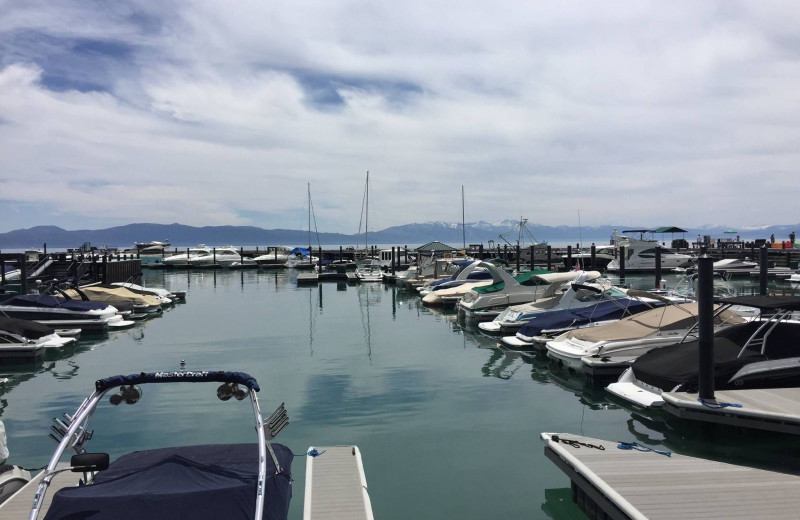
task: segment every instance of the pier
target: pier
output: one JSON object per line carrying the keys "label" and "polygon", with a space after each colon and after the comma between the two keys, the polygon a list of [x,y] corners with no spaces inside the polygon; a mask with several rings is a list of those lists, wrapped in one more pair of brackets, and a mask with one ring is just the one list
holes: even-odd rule
{"label": "pier", "polygon": [[303,520],[374,520],[360,451],[357,446],[325,446],[323,447],[310,447],[309,452],[316,449],[318,456],[307,456]]}

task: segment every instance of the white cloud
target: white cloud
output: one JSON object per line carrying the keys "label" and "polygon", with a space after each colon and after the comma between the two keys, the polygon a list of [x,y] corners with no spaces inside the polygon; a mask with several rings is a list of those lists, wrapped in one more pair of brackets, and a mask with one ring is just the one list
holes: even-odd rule
{"label": "white cloud", "polygon": [[[29,2],[0,9],[0,200],[38,204],[44,211],[3,221],[0,228],[91,219],[101,228],[110,214],[118,221],[180,222],[190,224],[253,224],[266,227],[301,227],[306,181],[311,181],[320,229],[353,233],[358,223],[364,172],[371,169],[375,228],[415,221],[460,219],[460,184],[466,185],[468,219],[490,221],[521,214],[544,224],[572,223],[579,208],[587,225],[617,223],[694,225],[705,221],[739,225],[795,221],[800,106],[795,87],[800,77],[800,40],[795,36],[800,7],[730,2],[570,2],[563,5],[405,2],[402,6],[369,2],[204,2],[124,3],[105,10],[82,3]],[[102,86],[93,92],[79,83]]]}

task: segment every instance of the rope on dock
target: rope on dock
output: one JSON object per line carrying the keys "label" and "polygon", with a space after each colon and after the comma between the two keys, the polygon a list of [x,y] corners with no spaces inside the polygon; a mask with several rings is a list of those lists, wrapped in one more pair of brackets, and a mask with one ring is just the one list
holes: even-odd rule
{"label": "rope on dock", "polygon": [[670,457],[672,452],[664,450],[659,450],[645,446],[639,443],[634,441],[635,442],[619,442],[618,449],[625,450],[634,450],[644,452],[652,452]]}
{"label": "rope on dock", "polygon": [[701,403],[704,406],[714,409],[720,409],[728,407],[741,408],[744,406],[738,403],[708,401],[702,398],[698,398],[697,401]]}

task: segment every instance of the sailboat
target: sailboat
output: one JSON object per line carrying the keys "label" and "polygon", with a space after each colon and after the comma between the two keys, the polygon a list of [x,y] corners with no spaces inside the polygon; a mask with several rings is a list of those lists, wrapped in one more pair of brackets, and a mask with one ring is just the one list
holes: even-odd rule
{"label": "sailboat", "polygon": [[368,232],[369,196],[369,171],[367,171],[364,199],[364,204],[362,208],[366,216],[365,223],[365,248],[368,256],[358,263],[355,274],[361,282],[380,282],[383,278],[383,272],[381,268],[380,263],[369,255]]}
{"label": "sailboat", "polygon": [[312,255],[311,236],[312,205],[310,189],[310,183],[308,183],[308,249],[300,248],[296,248],[290,251],[286,266],[298,270],[313,270],[316,268],[319,258]]}

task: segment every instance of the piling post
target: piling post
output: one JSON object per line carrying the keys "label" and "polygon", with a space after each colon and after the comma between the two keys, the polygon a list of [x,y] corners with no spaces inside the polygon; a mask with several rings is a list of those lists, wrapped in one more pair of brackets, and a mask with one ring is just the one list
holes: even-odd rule
{"label": "piling post", "polygon": [[503,247],[503,260],[507,262],[508,262],[508,246],[506,243]]}
{"label": "piling post", "polygon": [[27,268],[26,259],[24,254],[20,254],[18,258],[20,273],[20,283],[21,287],[20,290],[21,294],[27,294]]}
{"label": "piling post", "polygon": [[[186,265],[190,264],[189,263],[189,249],[187,246],[186,251]],[[176,250],[177,252],[177,249]]]}
{"label": "piling post", "polygon": [[533,271],[534,269],[534,262],[535,250],[534,245],[530,245],[530,270]]}
{"label": "piling post", "polygon": [[656,244],[655,251],[655,283],[654,287],[657,289],[661,289],[661,281],[662,267],[661,246]]}
{"label": "piling post", "polygon": [[102,258],[103,258],[102,265],[102,280],[104,283],[107,282],[108,278],[108,259],[106,254],[104,254]]}
{"label": "piling post", "polygon": [[240,258],[240,263],[244,264],[243,263],[243,246],[240,246],[240,252],[239,250]]}
{"label": "piling post", "polygon": [[0,285],[4,285],[6,281],[5,272],[5,260],[4,258],[0,258]]}
{"label": "piling post", "polygon": [[46,257],[47,253],[47,245],[45,242],[43,245],[43,253]]}
{"label": "piling post", "polygon": [[596,269],[596,246],[593,242],[591,245],[590,251],[591,265],[591,269],[594,270]]}
{"label": "piling post", "polygon": [[520,247],[518,243],[516,246],[516,268],[518,274],[520,271]]}
{"label": "piling post", "polygon": [[406,244],[404,247],[404,260],[407,265],[408,263],[408,247]]}
{"label": "piling post", "polygon": [[[212,249],[213,258],[212,256],[212,262],[215,267],[217,263],[216,258],[216,249],[214,246]],[[188,261],[188,255],[187,257],[187,263]]]}
{"label": "piling post", "polygon": [[321,246],[322,245],[318,246],[318,271],[321,271],[322,269],[322,250]]}
{"label": "piling post", "polygon": [[713,259],[706,254],[698,258],[698,317],[699,339],[699,372],[698,376],[699,390],[699,398],[706,400],[714,400],[714,358],[713,349],[714,345],[713,328],[714,313],[713,306]]}
{"label": "piling post", "polygon": [[768,252],[766,246],[762,245],[760,249],[760,274],[759,278],[760,284],[760,295],[767,295],[767,285],[768,263]]}
{"label": "piling post", "polygon": [[787,248],[786,249],[786,265],[787,267],[791,267],[791,249]]}
{"label": "piling post", "polygon": [[392,275],[395,275],[396,270],[395,269],[395,250],[396,250],[394,246],[392,246],[391,261],[391,271]]}
{"label": "piling post", "polygon": [[91,265],[92,281],[97,283],[98,279],[98,275],[97,268],[96,257],[93,253],[91,256]]}
{"label": "piling post", "polygon": [[565,269],[569,270],[573,268],[572,257],[572,247],[571,245],[567,245],[567,257],[565,265]]}
{"label": "piling post", "polygon": [[552,246],[548,245],[547,246],[547,270],[552,270]]}
{"label": "piling post", "polygon": [[481,261],[484,260],[484,250],[482,242],[479,246],[479,258]]}
{"label": "piling post", "polygon": [[619,246],[619,272],[620,284],[625,284],[625,246]]}

